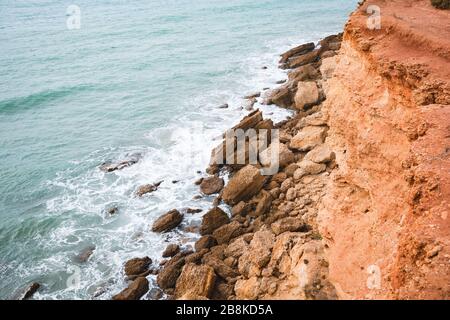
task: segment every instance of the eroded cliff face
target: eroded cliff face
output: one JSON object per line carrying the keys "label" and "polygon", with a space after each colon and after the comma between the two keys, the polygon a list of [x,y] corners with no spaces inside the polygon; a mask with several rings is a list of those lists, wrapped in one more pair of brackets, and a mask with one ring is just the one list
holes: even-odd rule
{"label": "eroded cliff face", "polygon": [[[327,65],[329,77],[323,85],[327,100],[323,103],[322,112],[326,115],[329,128],[326,142],[336,153],[337,168],[332,173],[318,215],[318,225],[325,242],[325,251],[329,264],[329,277],[341,298],[363,299],[368,298],[395,298],[404,299],[427,298],[450,298],[449,248],[450,170],[450,12],[434,9],[428,1],[401,1],[368,1],[354,12],[345,28],[344,39],[339,54],[322,64]],[[367,9],[368,5],[377,5],[381,10],[381,29],[369,30],[367,26]]]}

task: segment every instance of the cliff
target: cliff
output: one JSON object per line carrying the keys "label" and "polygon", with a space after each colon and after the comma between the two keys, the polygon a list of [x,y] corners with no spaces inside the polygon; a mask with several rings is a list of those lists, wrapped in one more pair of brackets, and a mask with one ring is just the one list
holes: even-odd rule
{"label": "cliff", "polygon": [[[327,143],[335,150],[338,168],[333,172],[318,217],[320,231],[327,243],[326,253],[329,263],[330,280],[338,289],[342,297],[362,299],[371,298],[419,299],[428,298],[449,298],[450,288],[449,258],[450,164],[450,12],[434,9],[428,1],[369,1],[381,8],[381,30],[367,29],[367,2],[354,12],[346,26],[341,50],[335,60],[335,69],[332,77],[326,81],[326,99],[322,109],[328,116],[329,129]],[[379,273],[381,282],[376,286],[366,284]]]}

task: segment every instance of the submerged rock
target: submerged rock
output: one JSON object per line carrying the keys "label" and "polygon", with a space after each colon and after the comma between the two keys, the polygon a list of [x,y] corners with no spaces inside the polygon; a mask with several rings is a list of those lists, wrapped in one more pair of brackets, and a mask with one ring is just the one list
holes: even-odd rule
{"label": "submerged rock", "polygon": [[88,260],[95,250],[97,248],[93,245],[92,245],[83,249],[79,254],[74,257],[74,260],[79,263],[84,263]]}
{"label": "submerged rock", "polygon": [[27,300],[31,298],[39,289],[41,286],[39,283],[35,282],[28,285],[28,287],[24,289],[22,294],[20,295],[19,300]]}
{"label": "submerged rock", "polygon": [[161,233],[169,231],[175,228],[181,223],[183,219],[183,216],[178,210],[174,209],[159,217],[153,224],[152,229],[153,232],[157,232]]}
{"label": "submerged rock", "polygon": [[140,186],[136,192],[136,194],[138,197],[142,197],[143,196],[146,194],[151,193],[157,190],[160,185],[163,181],[161,181],[154,184],[148,184]]}

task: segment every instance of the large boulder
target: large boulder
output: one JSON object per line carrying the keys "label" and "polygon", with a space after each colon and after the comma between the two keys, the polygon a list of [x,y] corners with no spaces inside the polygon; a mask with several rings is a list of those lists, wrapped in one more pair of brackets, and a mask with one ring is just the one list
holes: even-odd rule
{"label": "large boulder", "polygon": [[320,73],[314,65],[315,64],[307,64],[309,65],[302,66],[293,70],[288,73],[289,82],[295,84],[293,85],[297,85],[300,81],[309,81],[316,80],[320,78]]}
{"label": "large boulder", "polygon": [[246,277],[249,278],[253,276],[261,276],[261,270],[269,263],[271,256],[271,251],[274,243],[275,237],[273,233],[269,230],[262,230],[255,233],[249,245],[239,259],[238,266],[239,272]]}
{"label": "large boulder", "polygon": [[305,156],[304,160],[309,160],[316,163],[327,163],[331,161],[335,158],[335,153],[331,151],[331,150],[327,145],[323,144],[323,145],[318,146],[312,150]]}
{"label": "large boulder", "polygon": [[183,218],[183,215],[177,210],[175,209],[168,212],[160,217],[153,223],[152,230],[154,232],[158,232],[160,233],[169,231],[175,228],[182,222]]}
{"label": "large boulder", "polygon": [[316,105],[319,101],[320,96],[318,88],[316,82],[312,81],[306,81],[304,82],[299,82],[297,91],[294,99],[295,101],[295,106],[297,110],[304,110],[309,107]]}
{"label": "large boulder", "polygon": [[136,194],[139,197],[141,197],[145,195],[153,192],[157,190],[160,185],[161,185],[162,181],[161,181],[154,184],[146,184],[141,186],[137,189]]}
{"label": "large boulder", "polygon": [[[279,142],[278,146],[278,150],[277,159],[281,168],[285,167],[289,164],[295,161],[295,156],[293,152],[284,144]],[[259,155],[259,160],[261,164],[265,167],[267,167],[271,166],[272,151],[275,146],[276,145],[272,144],[269,147],[262,151]]]}
{"label": "large boulder", "polygon": [[148,269],[152,262],[151,258],[147,257],[142,257],[144,258],[134,258],[129,260],[125,263],[124,270],[126,275],[128,276],[139,275],[145,273]]}
{"label": "large boulder", "polygon": [[187,294],[208,298],[211,294],[215,284],[216,276],[213,268],[209,266],[203,265],[198,266],[197,264],[189,263],[184,266],[181,274],[176,283],[175,292],[175,297],[179,298]]}
{"label": "large boulder", "polygon": [[293,93],[288,85],[285,85],[271,91],[268,96],[265,100],[265,104],[274,104],[278,106],[286,108],[290,108],[293,104],[294,102],[293,97]]}
{"label": "large boulder", "polygon": [[326,135],[326,128],[317,126],[308,126],[304,128],[291,139],[289,146],[292,149],[303,151],[308,151],[319,145],[323,143]]}
{"label": "large boulder", "polygon": [[208,249],[218,244],[216,240],[213,236],[209,235],[205,235],[195,242],[195,250],[198,252],[204,249]]}
{"label": "large boulder", "polygon": [[166,248],[162,254],[163,259],[164,258],[167,258],[175,256],[176,254],[180,252],[180,246],[176,244],[172,243],[174,244],[169,244]]}
{"label": "large boulder", "polygon": [[294,180],[298,180],[305,176],[318,174],[326,170],[326,165],[322,163],[316,163],[309,160],[304,160],[299,163],[299,167],[294,173]]}
{"label": "large boulder", "polygon": [[157,283],[161,289],[165,289],[174,288],[178,278],[181,273],[182,269],[186,262],[186,256],[193,252],[186,251],[188,252],[181,252],[176,255],[172,258],[166,263],[165,263],[163,268],[158,274],[157,279]]}
{"label": "large boulder", "polygon": [[323,52],[319,49],[314,50],[314,51],[307,53],[303,55],[297,56],[290,58],[284,68],[294,69],[295,68],[315,62],[317,62],[320,58],[320,53]]}
{"label": "large boulder", "polygon": [[213,232],[213,237],[218,241],[216,242],[220,245],[229,243],[230,240],[241,235],[245,232],[241,225],[238,221],[233,221],[229,223],[228,223],[217,229]]}
{"label": "large boulder", "polygon": [[236,173],[230,180],[223,190],[222,197],[224,202],[230,205],[235,205],[241,201],[245,201],[249,199],[256,194],[261,190],[266,180],[264,176],[262,176],[259,169],[252,165],[247,165]]}
{"label": "large boulder", "polygon": [[316,45],[312,42],[304,44],[303,44],[296,47],[282,54],[281,57],[280,63],[285,63],[292,57],[305,54],[310,52],[314,50]]}
{"label": "large boulder", "polygon": [[144,294],[148,292],[149,288],[149,284],[148,280],[144,277],[139,277],[133,281],[128,287],[118,294],[112,297],[113,300],[139,300]]}
{"label": "large boulder", "polygon": [[200,234],[203,235],[212,234],[214,230],[228,223],[230,220],[228,216],[223,210],[218,207],[214,207],[214,208],[207,212],[202,218],[202,223],[200,229]]}
{"label": "large boulder", "polygon": [[207,195],[218,193],[221,191],[224,185],[224,181],[222,178],[215,176],[211,177],[209,177],[202,180],[200,187],[201,192]]}

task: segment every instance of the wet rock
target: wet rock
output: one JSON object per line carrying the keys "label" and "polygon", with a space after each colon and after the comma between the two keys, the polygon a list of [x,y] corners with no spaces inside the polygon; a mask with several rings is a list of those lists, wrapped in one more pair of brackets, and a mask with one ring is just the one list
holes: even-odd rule
{"label": "wet rock", "polygon": [[283,168],[289,164],[295,161],[295,157],[294,153],[290,150],[288,148],[285,144],[281,143],[276,144],[276,146],[273,142],[270,146],[259,154],[259,159],[261,164],[265,167],[270,167],[272,163],[272,152],[275,152],[274,148],[278,147],[278,152],[274,154],[275,161],[278,161],[279,167]]}
{"label": "wet rock", "polygon": [[161,181],[154,184],[149,184],[143,185],[138,188],[136,192],[137,197],[141,197],[149,193],[151,193],[157,190],[160,185],[163,181]]}
{"label": "wet rock", "polygon": [[316,82],[312,81],[306,82],[299,82],[297,91],[294,98],[295,104],[297,110],[304,110],[319,103],[320,94]]}
{"label": "wet rock", "polygon": [[248,200],[254,195],[258,193],[262,188],[265,182],[265,177],[261,175],[259,169],[251,165],[247,165],[236,173],[230,180],[223,190],[222,197],[224,202],[230,205],[234,205],[242,201]]}
{"label": "wet rock", "polygon": [[142,257],[144,258],[134,258],[129,260],[125,263],[124,270],[126,275],[128,276],[139,275],[144,273],[144,272],[148,271],[149,267],[152,263],[152,262],[151,258],[147,257]]}
{"label": "wet rock", "polygon": [[264,120],[263,119],[262,112],[259,110],[255,110],[242,119],[239,124],[233,127],[232,130],[234,130],[241,129],[245,131],[251,128],[254,128],[259,122]]}
{"label": "wet rock", "polygon": [[209,211],[203,216],[201,225],[200,230],[200,234],[203,235],[212,234],[214,230],[228,223],[229,222],[229,218],[227,214],[221,209],[219,207],[215,207]]}
{"label": "wet rock", "polygon": [[308,151],[319,145],[323,143],[325,138],[326,132],[326,128],[324,127],[313,126],[309,126],[302,129],[297,135],[293,137],[290,143],[290,148],[301,151]]}
{"label": "wet rock", "polygon": [[19,300],[27,300],[31,298],[39,289],[41,286],[39,283],[35,282],[28,285],[28,287],[24,289],[22,294],[20,295]]}
{"label": "wet rock", "polygon": [[257,99],[255,98],[251,98],[253,99],[245,100],[243,104],[243,108],[248,111],[254,110],[253,109],[253,107],[257,101]]}
{"label": "wet rock", "polygon": [[192,253],[192,251],[184,251],[186,252],[181,252],[176,255],[164,264],[163,269],[159,273],[157,277],[157,283],[160,288],[164,290],[175,287],[176,282],[178,278],[181,273],[182,268],[185,264],[186,260],[185,261],[186,256]]}
{"label": "wet rock", "polygon": [[207,195],[210,195],[215,193],[219,193],[222,189],[224,185],[224,181],[223,179],[219,177],[214,176],[212,177],[204,178],[200,185],[200,188],[201,192]]}
{"label": "wet rock", "polygon": [[229,108],[229,106],[226,102],[225,104],[223,104],[217,107],[220,109],[225,109]]}
{"label": "wet rock", "polygon": [[113,300],[139,300],[144,294],[148,292],[149,288],[149,284],[148,280],[144,277],[139,277],[131,283],[128,287],[118,294],[112,297]]}
{"label": "wet rock", "polygon": [[279,235],[285,232],[297,232],[299,231],[304,232],[308,231],[308,227],[307,226],[303,221],[303,220],[297,217],[288,217],[281,219],[273,223],[272,222],[271,228],[274,234],[278,236]]}
{"label": "wet rock", "polygon": [[149,291],[148,295],[148,299],[151,300],[160,300],[163,296],[163,291],[157,288],[153,288]]}
{"label": "wet rock", "polygon": [[186,208],[186,213],[190,214],[194,214],[199,213],[203,211],[202,209],[192,208],[188,208],[187,210]]}
{"label": "wet rock", "polygon": [[327,163],[335,159],[335,155],[328,146],[326,144],[318,146],[312,150],[305,156],[304,160],[308,160],[317,163]]}
{"label": "wet rock", "polygon": [[218,244],[217,243],[216,239],[213,236],[209,235],[204,235],[206,236],[202,236],[199,240],[196,241],[195,245],[195,249],[196,251],[200,251],[203,249],[208,249]]}
{"label": "wet rock", "polygon": [[180,248],[179,245],[175,244],[169,244],[166,248],[162,254],[162,257],[165,258],[172,257],[176,255],[176,254],[180,252]]}
{"label": "wet rock", "polygon": [[299,163],[299,168],[295,171],[294,176],[294,180],[298,180],[305,176],[318,174],[326,170],[326,165],[313,162],[309,160],[303,160],[303,161]]}
{"label": "wet rock", "polygon": [[175,297],[181,297],[187,294],[208,298],[211,294],[215,284],[216,276],[213,269],[209,266],[202,265],[200,266],[190,263],[184,266],[181,274],[176,283],[175,293]]}
{"label": "wet rock", "polygon": [[161,233],[169,231],[175,228],[182,222],[183,218],[183,216],[178,210],[174,209],[163,215],[155,221],[152,227],[152,231],[155,232]]}
{"label": "wet rock", "polygon": [[139,154],[135,154],[130,157],[130,159],[118,162],[119,163],[106,162],[100,165],[100,170],[104,172],[111,172],[124,169],[125,168],[129,167],[137,163],[141,157],[141,155]]}
{"label": "wet rock", "polygon": [[219,245],[228,243],[230,240],[238,236],[243,234],[245,232],[238,221],[233,221],[217,229],[213,232],[213,235]]}
{"label": "wet rock", "polygon": [[285,108],[289,108],[293,105],[294,101],[294,98],[293,100],[294,95],[288,85],[285,85],[273,90],[272,90],[266,98],[264,103],[267,104],[274,104],[281,107]]}
{"label": "wet rock", "polygon": [[119,208],[114,206],[114,207],[107,208],[106,210],[107,214],[111,216],[117,214],[119,212]]}
{"label": "wet rock", "polygon": [[303,44],[296,47],[282,54],[281,57],[280,63],[285,63],[291,58],[295,56],[302,55],[303,55],[312,51],[315,49],[315,44],[312,42],[304,44]]}
{"label": "wet rock", "polygon": [[75,262],[81,263],[85,263],[90,257],[92,255],[96,248],[96,247],[92,245],[83,249],[79,254],[74,257]]}
{"label": "wet rock", "polygon": [[197,180],[193,183],[196,185],[200,185],[203,181],[204,178],[201,178]]}

